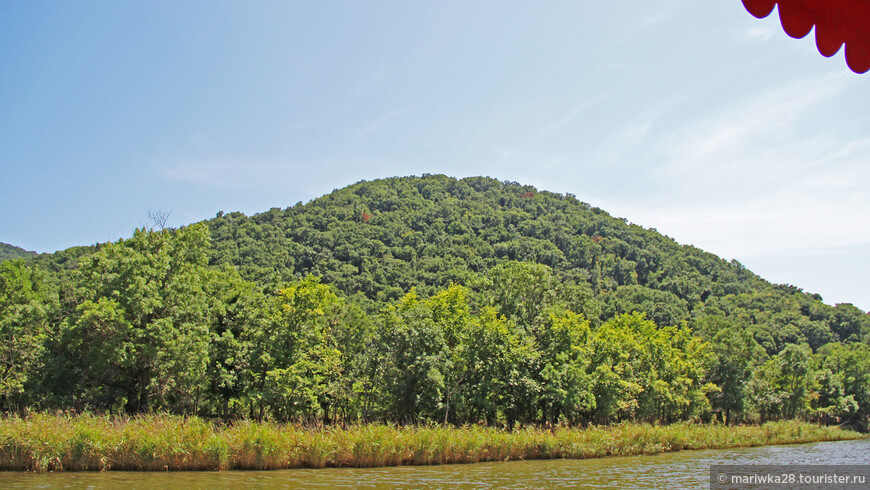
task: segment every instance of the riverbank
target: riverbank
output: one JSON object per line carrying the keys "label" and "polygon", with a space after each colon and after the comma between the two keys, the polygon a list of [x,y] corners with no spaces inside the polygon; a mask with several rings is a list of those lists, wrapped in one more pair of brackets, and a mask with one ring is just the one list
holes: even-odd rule
{"label": "riverbank", "polygon": [[859,433],[793,421],[734,427],[684,423],[665,426],[629,424],[581,429],[561,428],[551,431],[534,428],[524,428],[509,432],[499,429],[475,426],[458,428],[361,425],[344,428],[330,427],[314,430],[296,426],[244,421],[224,427],[200,419],[163,415],[149,415],[130,418],[87,415],[76,416],[33,414],[25,418],[9,417],[0,419],[0,470],[34,471],[185,470],[270,469],[446,464],[528,459],[591,458],[648,454],[691,449],[712,449],[853,439],[863,438]]}

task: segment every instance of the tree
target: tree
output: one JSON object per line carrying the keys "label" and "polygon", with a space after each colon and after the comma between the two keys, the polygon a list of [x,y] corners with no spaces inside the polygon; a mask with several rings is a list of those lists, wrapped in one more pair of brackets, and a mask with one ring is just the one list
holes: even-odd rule
{"label": "tree", "polygon": [[810,361],[812,353],[807,345],[788,344],[776,357],[779,365],[778,380],[784,392],[784,415],[788,418],[793,418],[805,407],[811,380]]}
{"label": "tree", "polygon": [[833,311],[830,322],[831,328],[839,337],[843,341],[849,340],[854,341],[860,341],[864,339],[870,324],[870,315],[865,314],[859,309],[851,304],[837,304]]}
{"label": "tree", "polygon": [[843,419],[847,420],[858,412],[859,407],[854,395],[846,393],[844,384],[845,373],[832,371],[823,367],[814,373],[813,387],[814,391],[810,396],[810,410],[813,417],[826,425],[833,421],[838,422]]}
{"label": "tree", "polygon": [[604,317],[609,318],[617,315],[636,311],[645,313],[646,317],[660,326],[669,326],[678,325],[688,317],[687,310],[687,303],[672,293],[665,291],[661,291],[637,285],[621,286],[614,291],[606,295],[606,306]]}
{"label": "tree", "polygon": [[557,299],[557,291],[556,282],[551,269],[544,265],[525,262],[515,262],[511,261],[496,267],[488,272],[484,288],[485,304],[496,308],[501,315],[513,320],[519,325],[530,331],[541,317],[547,307],[555,303]]}
{"label": "tree", "polygon": [[[852,398],[857,405],[856,412],[842,411],[830,415],[840,417],[843,421],[854,422],[860,429],[867,430],[870,420],[870,346],[864,343],[831,343],[822,348],[818,353],[820,364],[819,368],[823,374],[829,371],[837,380],[831,382],[831,389],[837,390],[836,382],[842,384],[842,395],[844,399]],[[838,410],[850,407],[847,400],[843,406],[835,401]],[[822,391],[822,405],[824,409],[824,391]]]}
{"label": "tree", "polygon": [[416,291],[412,289],[395,305],[388,305],[381,314],[379,338],[387,345],[387,357],[383,360],[387,365],[384,377],[386,391],[390,394],[389,400],[390,412],[395,419],[405,422],[430,419],[435,420],[442,409],[441,403],[444,398],[446,368],[448,355],[443,329],[433,320],[431,308],[417,296]]}
{"label": "tree", "polygon": [[32,379],[39,367],[46,337],[48,332],[45,291],[38,273],[29,267],[20,259],[0,262],[0,410],[7,410],[15,408],[15,401],[25,392],[25,384]]}
{"label": "tree", "polygon": [[747,387],[752,408],[760,415],[762,421],[778,419],[782,413],[783,403],[787,395],[779,383],[778,379],[780,368],[777,358],[772,357],[755,369],[752,378]]}
{"label": "tree", "polygon": [[591,361],[590,366],[596,402],[593,418],[600,421],[635,419],[672,421],[696,416],[708,410],[706,394],[712,387],[703,382],[710,355],[709,345],[694,337],[688,327],[668,327],[659,329],[641,313],[619,315],[594,331],[590,338]]}
{"label": "tree", "polygon": [[812,353],[808,345],[787,344],[781,352],[773,356],[756,370],[749,386],[749,392],[754,405],[764,419],[769,419],[781,417],[792,418],[806,410],[810,399],[811,379],[810,361]]}
{"label": "tree", "polygon": [[542,368],[540,373],[542,390],[540,398],[545,422],[558,422],[560,419],[571,424],[577,423],[582,413],[586,413],[595,408],[595,400],[592,390],[592,376],[588,373],[589,355],[588,345],[590,333],[589,322],[581,315],[568,311],[562,312],[551,312],[540,342]]}
{"label": "tree", "polygon": [[711,345],[716,347],[713,350],[713,359],[706,379],[718,386],[719,390],[709,393],[713,410],[724,415],[725,420],[729,423],[733,423],[732,413],[739,418],[746,407],[746,387],[751,377],[754,364],[765,355],[763,350],[748,332],[739,330],[732,325],[719,330],[712,339]]}
{"label": "tree", "polygon": [[470,326],[468,345],[464,351],[465,363],[468,367],[467,383],[463,385],[462,392],[468,415],[467,420],[474,421],[482,420],[488,424],[504,422],[512,426],[529,397],[535,395],[540,387],[531,375],[540,354],[535,348],[531,337],[491,307],[484,307],[482,311],[473,316]]}
{"label": "tree", "polygon": [[158,408],[187,413],[195,411],[205,388],[209,341],[208,302],[203,283],[209,238],[207,229],[201,224],[177,230],[166,229],[158,231],[136,230],[132,238],[103,246],[96,252],[82,258],[76,279],[85,298],[77,304],[74,314],[65,320],[61,328],[62,343],[69,356],[68,371],[59,375],[78,377],[76,381],[85,391],[72,395],[79,405],[94,405],[106,408],[123,408],[129,412],[143,412]]}
{"label": "tree", "polygon": [[461,286],[452,284],[446,289],[438,292],[424,302],[430,310],[434,324],[441,330],[445,344],[444,348],[445,364],[443,368],[444,388],[444,423],[447,423],[451,410],[451,401],[458,392],[468,375],[469,365],[465,351],[469,343],[476,341],[469,334],[471,315],[468,303],[468,290]]}
{"label": "tree", "polygon": [[321,420],[329,417],[330,406],[335,402],[334,386],[341,373],[341,353],[333,338],[331,331],[338,322],[342,302],[329,286],[320,283],[320,277],[308,276],[279,289],[273,300],[275,304],[271,326],[263,335],[258,372],[265,388],[265,401],[279,419],[303,418],[310,420]]}
{"label": "tree", "polygon": [[210,333],[207,374],[208,384],[207,396],[211,406],[205,407],[209,414],[217,414],[225,418],[233,416],[244,416],[254,403],[262,399],[262,388],[255,380],[255,367],[258,342],[270,328],[268,298],[254,283],[243,280],[235,269],[229,266],[208,269],[204,277],[204,287],[209,299],[209,317]]}

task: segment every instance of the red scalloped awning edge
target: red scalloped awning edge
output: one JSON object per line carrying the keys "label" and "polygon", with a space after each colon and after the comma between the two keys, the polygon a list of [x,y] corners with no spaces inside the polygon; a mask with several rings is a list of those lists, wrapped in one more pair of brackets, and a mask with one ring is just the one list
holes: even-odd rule
{"label": "red scalloped awning edge", "polygon": [[767,17],[778,4],[780,20],[785,32],[793,38],[803,38],[815,27],[817,48],[823,56],[830,57],[837,53],[841,46],[845,44],[845,55],[848,66],[853,71],[860,74],[870,70],[870,0],[742,0],[747,11],[757,18]]}

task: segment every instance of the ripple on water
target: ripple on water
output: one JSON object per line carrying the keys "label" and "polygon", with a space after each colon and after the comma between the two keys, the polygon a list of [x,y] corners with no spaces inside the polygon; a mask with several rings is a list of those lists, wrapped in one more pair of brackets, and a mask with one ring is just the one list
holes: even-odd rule
{"label": "ripple on water", "polygon": [[15,472],[0,473],[0,487],[5,488],[210,488],[326,488],[345,487],[368,488],[540,488],[561,487],[615,489],[634,488],[709,488],[709,467],[714,464],[754,464],[758,465],[789,464],[870,464],[870,440],[861,440],[735,449],[690,451],[647,456],[623,457],[583,460],[545,460],[414,467],[306,469],[273,471],[182,472],[170,473],[129,472],[32,474]]}

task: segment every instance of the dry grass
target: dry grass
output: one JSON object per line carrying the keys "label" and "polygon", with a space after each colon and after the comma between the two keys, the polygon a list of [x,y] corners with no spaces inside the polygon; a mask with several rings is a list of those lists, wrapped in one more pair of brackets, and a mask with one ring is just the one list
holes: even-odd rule
{"label": "dry grass", "polygon": [[0,469],[34,471],[175,470],[278,469],[305,467],[421,465],[523,459],[590,458],[646,454],[692,449],[709,449],[863,438],[859,433],[792,421],[753,426],[731,427],[685,423],[663,426],[628,424],[580,429],[560,428],[552,431],[534,428],[523,428],[512,431],[475,426],[448,428],[435,426],[399,427],[384,425],[361,425],[344,428],[330,427],[313,430],[297,426],[245,421],[224,427],[193,417],[189,418],[167,415],[148,415],[129,418],[91,415],[64,415],[32,414],[26,417],[7,417],[0,419]]}

